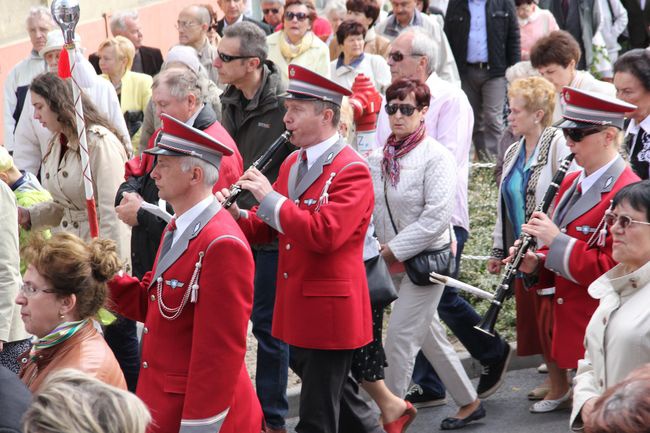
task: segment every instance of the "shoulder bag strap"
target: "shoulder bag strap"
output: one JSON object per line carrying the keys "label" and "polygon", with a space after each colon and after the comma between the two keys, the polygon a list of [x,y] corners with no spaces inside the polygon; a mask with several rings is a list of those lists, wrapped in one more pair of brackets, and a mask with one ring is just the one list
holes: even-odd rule
{"label": "shoulder bag strap", "polygon": [[385,178],[384,181],[384,196],[388,213],[392,226],[394,230],[395,234],[399,234],[395,224],[389,204],[387,196],[387,183]]}

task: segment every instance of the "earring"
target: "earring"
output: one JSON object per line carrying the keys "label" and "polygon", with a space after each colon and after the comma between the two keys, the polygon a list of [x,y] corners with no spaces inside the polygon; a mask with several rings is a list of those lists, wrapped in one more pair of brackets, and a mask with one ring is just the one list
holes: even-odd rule
{"label": "earring", "polygon": [[61,313],[59,313],[59,317],[62,321],[64,319],[64,315]]}
{"label": "earring", "polygon": [[539,120],[535,120],[534,122],[535,124],[539,124]]}

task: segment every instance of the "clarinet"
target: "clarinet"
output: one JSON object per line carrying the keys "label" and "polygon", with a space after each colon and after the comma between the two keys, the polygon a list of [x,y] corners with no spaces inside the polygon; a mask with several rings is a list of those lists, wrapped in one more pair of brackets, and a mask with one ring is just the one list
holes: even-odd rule
{"label": "clarinet", "polygon": [[[510,286],[516,275],[528,250],[536,247],[536,239],[527,233],[522,232],[519,238],[520,242],[512,260],[507,265],[504,274],[495,294],[487,311],[480,322],[474,328],[491,336],[495,335],[494,329],[498,315],[505,301],[511,293]],[[570,153],[561,163],[552,180],[542,200],[538,205],[535,210],[541,212],[546,213],[551,205],[558,191],[560,185],[575,155]]]}
{"label": "clarinet", "polygon": [[[259,158],[253,162],[247,170],[254,168],[258,169],[262,172],[264,171],[274,155],[279,148],[289,142],[289,138],[291,137],[291,131],[287,130],[281,134]],[[243,190],[239,185],[234,184],[229,188],[230,195],[222,204],[223,207],[227,209],[233,205]]]}

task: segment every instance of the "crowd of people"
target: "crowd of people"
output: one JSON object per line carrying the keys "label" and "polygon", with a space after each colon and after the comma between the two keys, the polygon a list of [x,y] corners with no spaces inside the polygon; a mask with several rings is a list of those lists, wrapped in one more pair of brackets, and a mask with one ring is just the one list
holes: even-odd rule
{"label": "crowd of people", "polygon": [[[531,413],[540,414],[566,409],[569,428],[589,432],[642,433],[650,422],[646,293],[650,281],[650,20],[638,0],[388,0],[260,0],[261,20],[251,17],[248,0],[221,0],[184,7],[177,15],[178,44],[170,48],[146,46],[137,11],[115,11],[110,18],[110,37],[85,52],[80,34],[69,51],[47,8],[32,7],[25,22],[33,50],[10,73],[4,85],[4,141],[0,151],[0,388],[0,430],[16,432],[171,433],[287,433],[289,367],[301,378],[298,433],[405,433],[421,408],[446,405],[447,390],[458,408],[440,423],[441,430],[454,430],[490,416],[482,402],[501,387],[513,355],[542,355],[548,376],[528,394]],[[498,193],[489,273],[497,274],[520,254],[521,239],[532,237],[536,244],[522,256],[511,288],[516,306],[516,347],[500,336],[474,328],[482,318],[456,288],[429,281],[431,271],[458,278],[463,250],[470,234],[468,184],[471,161],[496,162]],[[464,370],[443,322],[484,369],[475,388]],[[250,379],[245,360],[249,320],[257,343],[255,381]],[[538,206],[566,170],[548,213]],[[84,118],[78,118],[73,96],[79,90]],[[67,71],[71,54],[76,68]]]}

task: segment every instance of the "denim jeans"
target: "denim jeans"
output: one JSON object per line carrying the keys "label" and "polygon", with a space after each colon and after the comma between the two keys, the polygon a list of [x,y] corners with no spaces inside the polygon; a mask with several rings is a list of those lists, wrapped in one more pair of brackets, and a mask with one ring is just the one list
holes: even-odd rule
{"label": "denim jeans", "polygon": [[273,313],[275,300],[278,259],[278,251],[268,251],[258,250],[254,253],[256,266],[254,286],[254,299],[251,319],[253,326],[252,331],[258,342],[256,380],[256,391],[261,404],[267,426],[274,428],[281,428],[285,426],[285,418],[288,412],[287,387],[289,359],[289,348],[287,344],[275,338],[271,334]]}
{"label": "denim jeans", "polygon": [[116,321],[104,328],[104,337],[108,345],[112,350],[117,360],[124,375],[129,391],[135,393],[140,367],[140,347],[137,334],[136,322],[118,315]]}
{"label": "denim jeans", "polygon": [[[438,306],[438,314],[465,347],[472,356],[484,365],[498,361],[503,354],[505,342],[498,336],[492,337],[477,330],[472,327],[480,321],[480,317],[469,303],[457,294],[459,290],[446,286]],[[445,389],[434,369],[420,351],[417,356],[412,376],[413,382],[421,386],[425,392],[437,395],[444,395]],[[456,272],[452,277],[456,278],[459,272],[461,255],[468,237],[468,232],[461,227],[455,225],[454,230],[457,240]]]}

